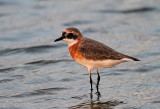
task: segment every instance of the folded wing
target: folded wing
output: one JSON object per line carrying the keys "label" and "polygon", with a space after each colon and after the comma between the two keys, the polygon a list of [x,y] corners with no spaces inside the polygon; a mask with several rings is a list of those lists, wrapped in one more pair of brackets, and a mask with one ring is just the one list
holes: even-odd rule
{"label": "folded wing", "polygon": [[102,43],[88,38],[84,38],[81,43],[79,49],[79,51],[82,55],[83,56],[87,59],[96,60],[105,60],[109,59],[116,60],[127,59],[128,61],[128,59],[136,61],[140,61],[139,60],[133,57],[125,55],[116,51]]}

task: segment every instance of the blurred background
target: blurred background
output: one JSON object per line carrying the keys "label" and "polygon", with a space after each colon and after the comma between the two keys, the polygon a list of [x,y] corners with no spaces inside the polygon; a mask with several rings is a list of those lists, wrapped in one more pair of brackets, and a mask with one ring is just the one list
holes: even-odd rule
{"label": "blurred background", "polygon": [[[80,0],[0,0],[0,109],[64,109],[68,108],[73,109],[115,109],[159,109],[160,105],[160,41],[160,0]],[[76,63],[72,60],[69,54],[67,45],[63,42],[54,43],[55,39],[61,36],[61,31],[69,27],[75,27],[79,29],[84,36],[97,40],[115,49],[120,52],[139,58],[142,62],[133,62],[125,63],[111,69],[101,69],[100,72],[101,77],[100,88],[101,96],[97,96],[94,89],[93,94],[90,93],[90,85],[87,70]],[[93,75],[95,84],[97,76],[94,70]]]}

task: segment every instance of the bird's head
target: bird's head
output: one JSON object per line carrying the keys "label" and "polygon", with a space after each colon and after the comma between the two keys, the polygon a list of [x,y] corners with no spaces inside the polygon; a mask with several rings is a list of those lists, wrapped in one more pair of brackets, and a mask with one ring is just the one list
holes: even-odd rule
{"label": "bird's head", "polygon": [[54,42],[63,40],[64,41],[70,46],[76,43],[83,38],[82,34],[81,33],[77,28],[72,27],[70,28],[65,29],[62,33],[62,36],[54,41]]}

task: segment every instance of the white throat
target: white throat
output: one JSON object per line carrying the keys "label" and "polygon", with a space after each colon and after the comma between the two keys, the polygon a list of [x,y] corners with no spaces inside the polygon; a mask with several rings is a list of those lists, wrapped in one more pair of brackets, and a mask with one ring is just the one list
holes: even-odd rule
{"label": "white throat", "polygon": [[75,39],[63,39],[63,41],[65,41],[68,45],[69,48],[71,46],[78,42],[78,39],[74,40]]}

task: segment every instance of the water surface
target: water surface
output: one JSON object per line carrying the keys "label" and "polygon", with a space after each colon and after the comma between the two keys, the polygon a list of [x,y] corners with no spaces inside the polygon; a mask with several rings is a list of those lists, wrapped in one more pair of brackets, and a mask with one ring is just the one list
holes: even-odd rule
{"label": "water surface", "polygon": [[[122,0],[121,1],[115,0],[102,1],[90,0],[26,0],[1,0],[0,3],[0,109],[67,109],[120,109],[159,109],[160,105],[160,42],[160,7],[160,0],[150,0]],[[111,69],[101,69],[100,71],[101,79],[99,89],[101,96],[95,95],[96,89],[91,93],[87,70],[74,62],[69,55],[67,46],[64,42],[54,43],[55,39],[61,36],[61,30],[71,26],[77,27],[85,36],[102,42],[106,44],[120,52],[139,58],[141,62],[133,62],[125,63]],[[96,71],[93,71],[93,79],[95,84],[97,79]]]}

